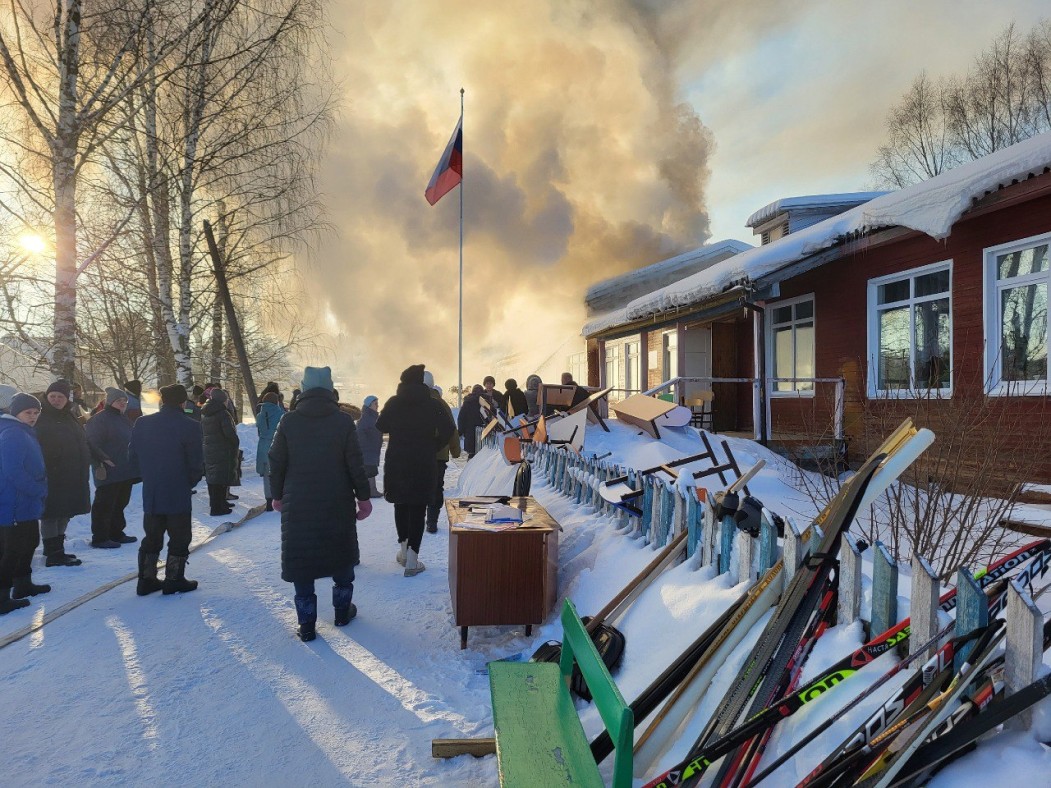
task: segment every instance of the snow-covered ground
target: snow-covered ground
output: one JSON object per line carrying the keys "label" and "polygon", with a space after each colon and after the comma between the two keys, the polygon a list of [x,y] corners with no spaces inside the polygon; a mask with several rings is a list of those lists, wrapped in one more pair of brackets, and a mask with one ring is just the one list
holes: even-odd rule
{"label": "snow-covered ground", "polygon": [[[334,628],[327,581],[319,581],[319,638],[308,645],[296,639],[291,587],[279,577],[279,514],[264,514],[210,540],[192,555],[187,575],[202,582],[199,590],[187,595],[136,597],[133,583],[120,584],[0,650],[2,785],[74,784],[377,785],[496,785],[495,757],[434,760],[430,753],[431,738],[492,735],[486,661],[525,652],[560,635],[556,609],[529,639],[521,627],[472,627],[467,649],[461,652],[449,602],[446,521],[423,541],[422,556],[429,569],[415,578],[404,578],[393,557],[397,547],[391,505],[378,500],[373,516],[359,525],[362,559],[354,588],[359,615],[347,628]],[[627,651],[614,677],[629,702],[744,591],[690,561],[669,570],[643,594],[617,625],[627,636]],[[560,544],[560,596],[570,596],[582,613],[597,611],[653,557],[654,549],[615,530],[612,522],[557,495],[536,473],[532,492],[565,529]],[[52,593],[35,599],[31,607],[0,618],[0,642],[65,604],[135,570],[135,545],[112,551],[91,550],[87,516],[71,523],[67,547],[86,561],[81,568],[44,568],[39,556],[34,578],[54,585]],[[994,774],[1041,781],[1051,768],[1051,751],[1037,741],[1051,739],[1051,702],[1039,706],[1033,732],[1001,735],[938,776],[932,785],[988,785]],[[655,442],[614,421],[611,434],[588,428],[586,449],[642,468],[698,450],[689,430]],[[794,469],[753,442],[732,441],[733,450],[744,467],[763,457],[769,465],[749,487],[770,507],[804,522],[815,513],[813,504],[793,487]],[[509,493],[514,472],[491,450],[484,450],[468,464],[453,463],[446,480],[451,494]],[[857,694],[867,683],[859,676],[782,725],[767,747],[767,762]],[[791,786],[896,685],[853,709],[766,784]],[[667,768],[692,742],[757,635],[761,622],[722,667],[697,714],[678,732],[660,764]],[[805,669],[810,677],[861,643],[859,624],[835,627],[820,640]],[[262,502],[261,481],[253,474],[254,427],[243,425],[246,479],[235,516]],[[226,519],[206,516],[206,495],[197,495],[193,543],[201,543]],[[580,702],[581,718],[590,737],[602,729],[595,709]],[[129,532],[141,534],[138,495],[129,509]],[[877,676],[893,657],[887,655],[860,675]]]}

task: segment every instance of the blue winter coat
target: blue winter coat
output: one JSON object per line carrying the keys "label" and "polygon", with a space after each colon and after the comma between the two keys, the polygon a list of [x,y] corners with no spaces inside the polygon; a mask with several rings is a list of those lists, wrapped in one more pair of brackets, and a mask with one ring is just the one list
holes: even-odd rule
{"label": "blue winter coat", "polygon": [[0,419],[0,527],[10,526],[17,522],[39,519],[42,515],[47,494],[47,474],[42,452],[33,428],[8,415],[2,415]]}
{"label": "blue winter coat", "polygon": [[357,423],[357,434],[363,458],[364,465],[378,468],[379,464],[383,437],[376,425],[379,415],[378,411],[371,408],[364,408]]}
{"label": "blue winter coat", "polygon": [[269,475],[269,462],[268,453],[279,424],[286,411],[280,405],[270,402],[263,402],[256,417],[258,440],[256,455],[256,471],[261,476]]}
{"label": "blue winter coat", "polygon": [[[105,479],[100,481],[96,476],[95,481],[96,487],[130,480],[138,478],[138,468],[131,462],[129,447],[133,426],[120,411],[112,407],[107,407],[90,419],[85,426],[85,432],[88,440],[95,453],[103,455],[115,464],[114,467],[106,466]],[[97,474],[98,464],[92,466],[93,473]]]}
{"label": "blue winter coat", "polygon": [[169,515],[191,513],[191,492],[203,475],[203,438],[201,424],[184,414],[180,406],[163,405],[157,413],[140,417],[132,429],[130,448],[131,461],[137,463],[141,474],[143,510],[145,514]]}

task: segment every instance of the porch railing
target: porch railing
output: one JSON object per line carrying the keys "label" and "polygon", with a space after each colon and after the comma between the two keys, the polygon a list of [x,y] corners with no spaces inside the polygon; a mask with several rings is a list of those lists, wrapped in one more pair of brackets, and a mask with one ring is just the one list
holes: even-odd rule
{"label": "porch railing", "polygon": [[674,389],[675,401],[682,402],[685,396],[685,386],[689,383],[707,384],[708,389],[713,384],[751,384],[753,391],[753,421],[756,440],[765,441],[769,439],[768,422],[765,411],[776,383],[790,383],[831,384],[835,385],[833,416],[833,434],[836,441],[843,441],[844,434],[845,378],[782,378],[778,377],[766,379],[767,390],[763,392],[761,378],[734,378],[716,377],[678,376],[641,393],[648,395],[656,395],[664,391]]}

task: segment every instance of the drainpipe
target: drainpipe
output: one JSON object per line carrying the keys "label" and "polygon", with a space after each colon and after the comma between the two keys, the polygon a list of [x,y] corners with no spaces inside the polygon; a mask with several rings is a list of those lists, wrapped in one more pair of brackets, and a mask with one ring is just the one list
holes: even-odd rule
{"label": "drainpipe", "polygon": [[752,312],[757,317],[757,330],[756,345],[758,349],[759,389],[759,442],[766,447],[769,441],[767,418],[767,409],[766,405],[767,395],[766,352],[765,329],[765,310],[762,306],[743,300],[742,305],[746,311]]}

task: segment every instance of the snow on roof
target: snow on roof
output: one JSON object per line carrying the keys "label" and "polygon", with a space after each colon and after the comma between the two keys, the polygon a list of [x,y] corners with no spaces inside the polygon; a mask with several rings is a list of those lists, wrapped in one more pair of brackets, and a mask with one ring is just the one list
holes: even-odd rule
{"label": "snow on roof", "polygon": [[780,269],[839,243],[846,237],[886,227],[898,226],[921,232],[937,240],[946,238],[956,222],[974,201],[1004,185],[1041,173],[1051,167],[1051,131],[1022,142],[898,191],[889,193],[766,245],[743,252],[698,273],[635,299],[625,307],[596,317],[585,324],[581,335],[591,336],[618,325],[701,302],[736,285],[749,284]]}
{"label": "snow on roof", "polygon": [[754,228],[790,210],[818,210],[824,208],[837,208],[852,207],[882,196],[888,193],[883,191],[835,194],[813,195],[782,198],[765,206],[751,215],[746,222],[746,226]]}

